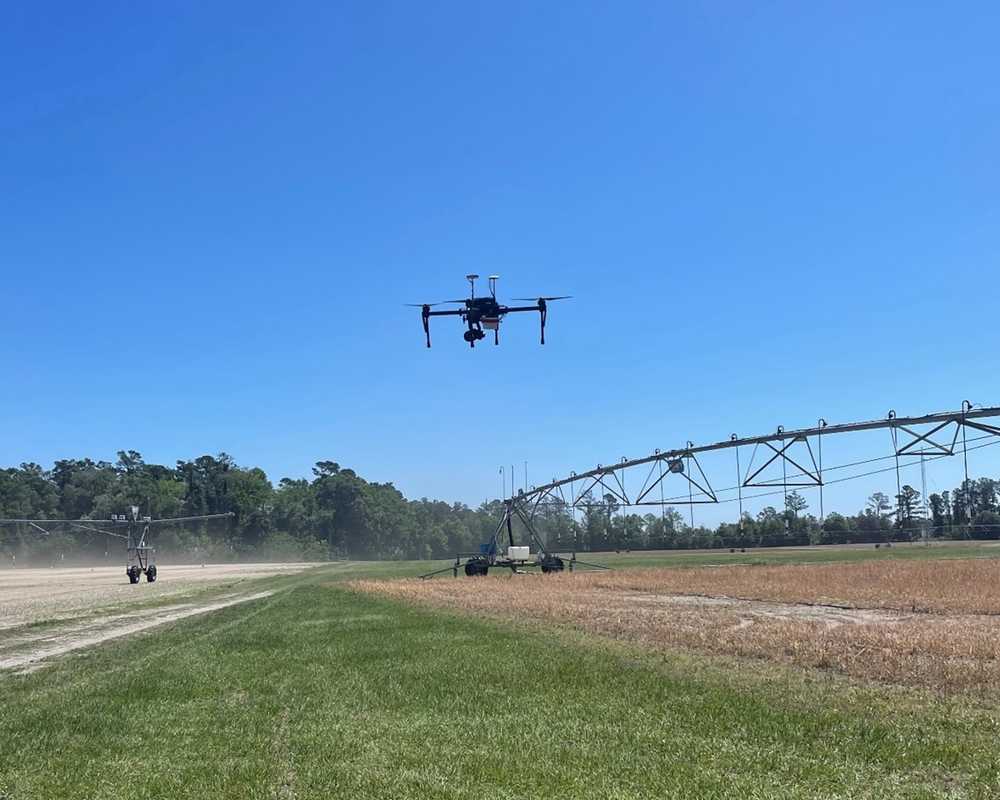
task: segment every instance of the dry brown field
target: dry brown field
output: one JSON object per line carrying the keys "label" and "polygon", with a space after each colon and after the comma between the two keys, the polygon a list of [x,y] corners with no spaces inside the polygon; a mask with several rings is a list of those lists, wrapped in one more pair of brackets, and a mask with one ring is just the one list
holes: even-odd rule
{"label": "dry brown field", "polygon": [[925,686],[943,690],[989,691],[1000,684],[1000,560],[951,559],[938,561],[900,561],[768,566],[734,566],[678,569],[645,569],[567,574],[556,576],[526,575],[479,579],[452,579],[353,582],[354,588],[419,604],[511,619],[555,623],[656,648],[681,648],[703,653],[762,659],[835,670],[859,678]]}

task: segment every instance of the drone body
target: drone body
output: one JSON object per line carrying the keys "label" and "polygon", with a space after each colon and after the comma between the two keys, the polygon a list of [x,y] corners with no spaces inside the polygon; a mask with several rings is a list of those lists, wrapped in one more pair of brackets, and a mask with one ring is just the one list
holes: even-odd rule
{"label": "drone body", "polygon": [[[422,311],[422,320],[426,338],[426,347],[431,347],[429,328],[430,318],[436,316],[459,316],[467,326],[467,330],[463,333],[463,338],[472,347],[486,336],[485,331],[493,330],[495,346],[499,344],[499,328],[502,318],[509,313],[529,311],[536,311],[540,313],[541,335],[541,344],[545,344],[545,329],[547,314],[547,303],[554,300],[568,299],[568,296],[549,297],[540,297],[528,306],[509,306],[498,303],[496,296],[496,282],[499,276],[489,276],[490,292],[489,296],[475,297],[475,281],[480,275],[471,274],[466,276],[471,285],[470,298],[463,300],[443,301],[447,303],[463,304],[464,308],[439,311],[431,311],[432,307],[439,304],[418,304]],[[527,297],[514,300],[529,301]]]}

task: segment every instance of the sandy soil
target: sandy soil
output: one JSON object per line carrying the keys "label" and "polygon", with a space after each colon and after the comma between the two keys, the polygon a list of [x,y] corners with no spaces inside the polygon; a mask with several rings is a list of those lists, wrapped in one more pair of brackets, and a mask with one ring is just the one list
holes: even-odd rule
{"label": "sandy soil", "polygon": [[635,593],[619,595],[616,599],[626,607],[633,603],[653,610],[658,607],[666,614],[671,606],[681,606],[720,609],[740,616],[736,629],[742,630],[753,624],[756,619],[791,620],[805,620],[819,622],[829,629],[843,625],[862,625],[876,623],[894,623],[910,618],[913,614],[901,614],[897,612],[819,604],[794,604],[765,602],[735,598],[692,595],[664,595]]}
{"label": "sandy soil", "polygon": [[240,564],[178,566],[158,565],[157,581],[151,584],[143,581],[136,585],[129,584],[125,575],[124,566],[58,569],[0,569],[0,646],[4,639],[4,631],[31,623],[50,620],[67,620],[99,612],[104,608],[135,602],[180,599],[192,591],[215,582],[220,588],[241,589],[251,586],[254,579],[267,576],[297,572],[315,565],[306,563]]}
{"label": "sandy soil", "polygon": [[26,672],[36,669],[47,659],[116,638],[134,634],[170,622],[224,608],[237,604],[270,596],[274,592],[265,591],[255,593],[229,597],[202,604],[182,604],[160,608],[137,615],[121,614],[80,623],[70,623],[45,633],[35,633],[22,636],[12,636],[0,643],[0,670],[9,669]]}

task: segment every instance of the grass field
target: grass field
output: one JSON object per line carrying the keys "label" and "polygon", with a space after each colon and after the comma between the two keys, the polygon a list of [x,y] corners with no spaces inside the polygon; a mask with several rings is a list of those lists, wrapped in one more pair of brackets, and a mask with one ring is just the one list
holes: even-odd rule
{"label": "grass field", "polygon": [[[0,797],[9,800],[44,798],[881,798],[990,798],[1000,796],[1000,702],[992,694],[952,694],[853,680],[833,672],[619,641],[562,626],[519,625],[508,618],[426,608],[350,589],[344,580],[412,575],[428,565],[339,565],[260,580],[274,594],[64,656],[32,674],[0,672]],[[441,582],[487,586],[445,577]]]}
{"label": "grass field", "polygon": [[695,566],[725,564],[761,564],[851,562],[855,561],[966,558],[1000,558],[1000,542],[966,541],[939,541],[926,545],[919,543],[896,543],[889,547],[875,548],[873,544],[761,548],[749,548],[744,552],[731,552],[724,548],[705,550],[676,550],[588,553],[581,553],[580,558],[616,568],[671,566]]}
{"label": "grass field", "polygon": [[520,576],[486,580],[408,580],[356,581],[351,584],[359,589],[434,608],[466,610],[490,616],[564,626],[666,650],[682,648],[708,654],[734,655],[836,670],[860,678],[924,686],[942,691],[971,690],[990,692],[1000,680],[1000,559],[955,559],[933,560],[894,559],[798,564],[635,569],[546,576]]}

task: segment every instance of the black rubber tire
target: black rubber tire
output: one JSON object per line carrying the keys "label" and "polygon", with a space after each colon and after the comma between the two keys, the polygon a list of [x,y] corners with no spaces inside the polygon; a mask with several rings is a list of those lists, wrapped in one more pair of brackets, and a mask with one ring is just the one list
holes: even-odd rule
{"label": "black rubber tire", "polygon": [[541,566],[542,572],[546,574],[563,572],[565,568],[564,560],[557,556],[553,556],[542,561]]}
{"label": "black rubber tire", "polygon": [[130,584],[135,584],[139,582],[140,575],[141,573],[137,567],[130,567],[127,571],[127,575],[129,579]]}
{"label": "black rubber tire", "polygon": [[464,568],[466,576],[473,577],[484,576],[488,574],[488,564],[480,560],[472,560],[467,562],[466,563]]}
{"label": "black rubber tire", "polygon": [[155,582],[156,578],[157,572],[155,565],[152,565],[147,568],[146,573],[146,578],[149,583]]}

